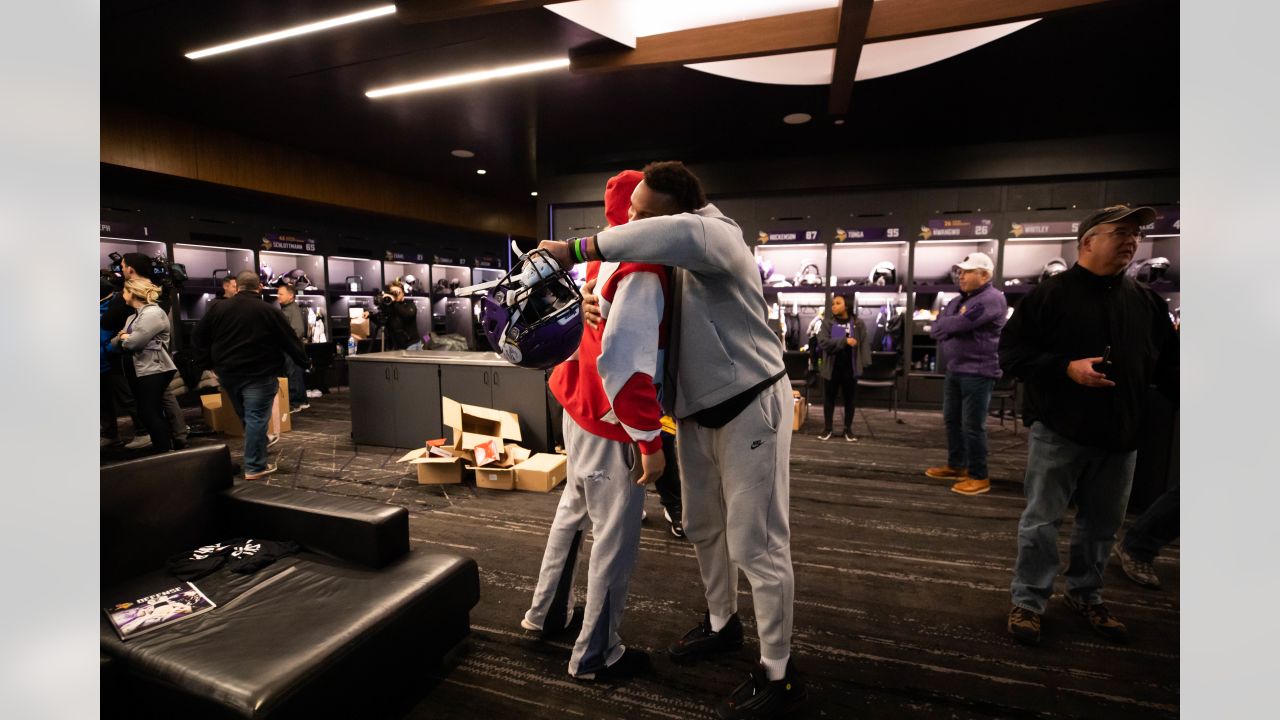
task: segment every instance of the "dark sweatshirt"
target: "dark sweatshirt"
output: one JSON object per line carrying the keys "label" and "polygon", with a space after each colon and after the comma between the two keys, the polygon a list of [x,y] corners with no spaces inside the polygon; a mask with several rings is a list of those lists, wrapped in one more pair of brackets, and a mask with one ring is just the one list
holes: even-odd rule
{"label": "dark sweatshirt", "polygon": [[192,340],[197,360],[201,367],[212,368],[220,376],[240,378],[276,377],[283,375],[283,360],[286,353],[303,368],[310,364],[304,348],[280,311],[262,299],[256,290],[243,290],[234,297],[212,304],[195,329]]}
{"label": "dark sweatshirt", "polygon": [[[1029,425],[1038,420],[1056,432],[1082,445],[1121,451],[1136,449],[1143,399],[1149,385],[1155,384],[1175,402],[1178,394],[1178,338],[1168,314],[1166,302],[1146,286],[1124,275],[1098,276],[1077,264],[1067,271],[1045,280],[1020,304],[1004,329],[999,346],[1001,368],[1026,383],[1024,422]],[[1097,366],[1117,385],[1106,388],[1085,387],[1071,380],[1065,371],[1071,360],[1103,356],[1110,345],[1109,367]]]}

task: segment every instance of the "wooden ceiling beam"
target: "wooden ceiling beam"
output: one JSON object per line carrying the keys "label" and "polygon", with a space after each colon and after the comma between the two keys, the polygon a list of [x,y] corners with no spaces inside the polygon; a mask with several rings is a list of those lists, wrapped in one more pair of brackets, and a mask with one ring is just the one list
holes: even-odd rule
{"label": "wooden ceiling beam", "polygon": [[418,24],[453,20],[491,14],[511,12],[546,6],[562,0],[396,0],[396,18],[402,24]]}
{"label": "wooden ceiling beam", "polygon": [[832,79],[829,96],[829,114],[842,116],[847,113],[852,101],[852,96],[862,48],[866,38],[874,0],[842,0],[839,9],[838,34],[832,73]]}
{"label": "wooden ceiling beam", "polygon": [[[830,8],[697,28],[637,38],[636,48],[585,48],[570,52],[572,70],[579,72],[599,72],[736,59],[837,47],[840,36],[840,8]],[[1051,15],[1113,0],[891,0],[872,4],[863,44],[987,26]]]}
{"label": "wooden ceiling beam", "polygon": [[580,72],[597,72],[744,58],[834,47],[837,37],[838,8],[832,8],[702,27],[637,38],[636,47],[601,51],[570,52],[571,69]]}

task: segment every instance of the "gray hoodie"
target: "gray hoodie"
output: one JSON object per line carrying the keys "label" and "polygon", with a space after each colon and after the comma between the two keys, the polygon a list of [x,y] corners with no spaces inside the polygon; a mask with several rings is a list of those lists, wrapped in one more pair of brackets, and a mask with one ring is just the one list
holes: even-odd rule
{"label": "gray hoodie", "polygon": [[675,304],[679,333],[669,341],[668,353],[677,358],[675,414],[681,419],[716,405],[784,371],[781,340],[767,326],[767,309],[755,260],[737,224],[710,203],[696,212],[642,219],[601,231],[597,236],[598,247],[607,260],[645,262],[675,266],[674,286],[681,289]]}
{"label": "gray hoodie", "polygon": [[111,341],[130,353],[137,377],[139,377],[177,369],[166,349],[170,339],[170,324],[168,316],[159,305],[152,303],[140,307],[126,325],[125,331],[130,337],[121,343],[118,336]]}

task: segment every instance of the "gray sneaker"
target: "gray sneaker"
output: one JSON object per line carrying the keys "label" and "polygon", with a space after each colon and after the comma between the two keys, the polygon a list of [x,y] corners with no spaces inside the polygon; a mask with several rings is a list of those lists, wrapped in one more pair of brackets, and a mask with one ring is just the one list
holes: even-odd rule
{"label": "gray sneaker", "polygon": [[276,464],[268,464],[263,470],[253,473],[245,473],[245,480],[252,481],[262,479],[273,473],[277,472],[278,468]]}
{"label": "gray sneaker", "polygon": [[144,434],[142,435],[137,435],[129,442],[124,446],[128,449],[140,449],[150,446],[152,443],[151,439],[149,435]]}
{"label": "gray sneaker", "polygon": [[1117,542],[1113,548],[1114,554],[1119,558],[1123,572],[1132,581],[1142,586],[1158,590],[1162,585],[1151,563],[1137,559],[1125,550],[1121,542]]}
{"label": "gray sneaker", "polygon": [[273,446],[280,441],[280,434],[269,434],[268,437],[267,447]]}

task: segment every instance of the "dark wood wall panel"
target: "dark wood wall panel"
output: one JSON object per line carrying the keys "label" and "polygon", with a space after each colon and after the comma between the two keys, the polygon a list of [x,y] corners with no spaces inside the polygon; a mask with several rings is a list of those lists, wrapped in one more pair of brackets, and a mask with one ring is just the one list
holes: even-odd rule
{"label": "dark wood wall panel", "polygon": [[488,198],[465,195],[455,191],[308,152],[151,114],[104,106],[101,118],[101,162],[306,200],[471,229],[534,236],[534,208],[516,207]]}

